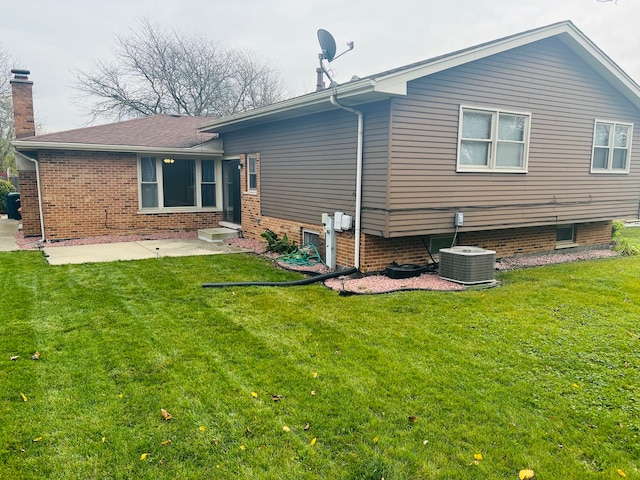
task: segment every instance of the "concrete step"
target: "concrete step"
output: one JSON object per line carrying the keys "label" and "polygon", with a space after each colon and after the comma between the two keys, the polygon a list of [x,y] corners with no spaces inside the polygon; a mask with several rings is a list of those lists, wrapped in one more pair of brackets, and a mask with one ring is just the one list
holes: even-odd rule
{"label": "concrete step", "polygon": [[198,238],[205,241],[214,242],[221,242],[227,239],[231,238],[235,238],[239,237],[240,232],[237,230],[223,227],[219,227],[219,228],[201,229],[198,232]]}

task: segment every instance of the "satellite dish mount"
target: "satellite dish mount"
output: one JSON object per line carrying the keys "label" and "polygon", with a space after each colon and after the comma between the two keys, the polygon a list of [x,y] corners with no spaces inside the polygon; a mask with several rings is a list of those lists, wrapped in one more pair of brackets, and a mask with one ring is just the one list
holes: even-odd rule
{"label": "satellite dish mount", "polygon": [[325,59],[329,63],[355,48],[353,40],[347,43],[348,49],[336,56],[336,44],[332,35],[327,31],[323,29],[319,29],[317,33],[319,43],[321,48],[321,52],[318,56],[321,70],[327,77],[330,83],[330,87],[336,87],[338,84],[334,81],[330,72],[325,66],[324,61]]}

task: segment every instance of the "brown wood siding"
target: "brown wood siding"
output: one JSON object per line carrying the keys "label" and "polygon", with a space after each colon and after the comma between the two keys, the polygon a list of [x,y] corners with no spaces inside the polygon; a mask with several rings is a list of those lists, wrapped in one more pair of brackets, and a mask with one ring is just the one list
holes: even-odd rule
{"label": "brown wood siding", "polygon": [[[408,96],[394,99],[391,110],[392,120],[388,211],[382,211],[366,203],[363,214],[371,209],[389,215],[389,228],[384,235],[390,237],[452,232],[454,211],[462,211],[464,215],[463,231],[471,231],[604,220],[637,216],[640,197],[640,112],[562,43],[556,39],[547,39],[410,82]],[[528,173],[456,173],[459,105],[504,109],[532,113]],[[630,174],[590,174],[590,166],[594,119],[634,123]]]}
{"label": "brown wood siding", "polygon": [[[223,135],[225,155],[230,156],[260,152],[260,191],[262,215],[319,225],[322,212],[342,211],[351,215],[355,215],[355,196],[357,125],[357,116],[341,109],[320,114],[308,116],[229,133]],[[385,230],[386,213],[379,213],[386,209],[388,143],[389,133],[389,102],[381,102],[361,108],[364,114],[365,147],[363,154],[364,171],[363,178],[363,202],[376,208],[363,214],[363,229],[379,234]]]}

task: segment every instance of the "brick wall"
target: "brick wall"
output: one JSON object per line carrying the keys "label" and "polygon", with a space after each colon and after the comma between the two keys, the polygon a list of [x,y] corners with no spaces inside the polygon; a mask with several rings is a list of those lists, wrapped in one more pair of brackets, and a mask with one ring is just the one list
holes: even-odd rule
{"label": "brick wall", "polygon": [[[386,239],[385,238],[363,234],[361,253],[361,271],[379,271],[383,269],[394,262],[401,264],[413,263],[420,264],[430,263],[427,251],[420,237],[406,237]],[[425,239],[428,246],[428,238]]]}
{"label": "brick wall", "polygon": [[[545,253],[556,251],[556,226],[544,226],[513,229],[505,229],[474,232],[463,232],[458,235],[456,245],[474,246],[496,251],[497,258],[526,254]],[[420,237],[408,237],[387,239],[368,235],[364,235],[361,257],[361,271],[380,271],[393,262],[400,264],[411,263],[423,264],[428,262],[428,254]],[[576,225],[576,244],[579,249],[602,247],[609,245],[611,240],[612,221],[585,223]],[[425,236],[425,240],[429,246],[429,238]]]}
{"label": "brick wall", "polygon": [[57,240],[106,235],[123,235],[135,233],[150,233],[165,230],[191,230],[217,226],[222,214],[218,212],[151,213],[139,214],[137,168],[137,158],[135,154],[83,152],[40,151],[39,158],[42,198],[46,238],[50,240]]}
{"label": "brick wall", "polygon": [[37,183],[36,173],[34,169],[33,171],[20,171],[20,195],[22,222],[22,230],[25,237],[37,236],[41,236],[40,220],[38,200]]}

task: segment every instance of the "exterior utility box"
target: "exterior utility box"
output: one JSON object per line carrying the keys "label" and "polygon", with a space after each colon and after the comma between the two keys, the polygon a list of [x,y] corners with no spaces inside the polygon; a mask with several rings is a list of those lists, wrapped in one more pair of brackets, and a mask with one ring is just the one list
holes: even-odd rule
{"label": "exterior utility box", "polygon": [[495,280],[495,251],[469,246],[457,246],[452,248],[440,249],[439,276],[444,279],[463,284],[475,284],[491,282]]}

